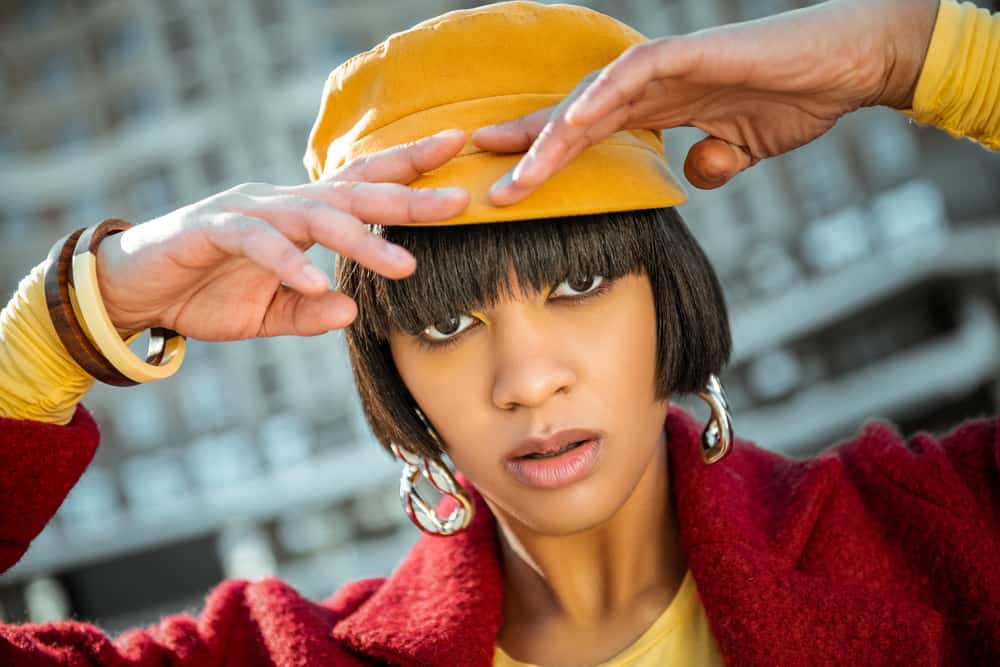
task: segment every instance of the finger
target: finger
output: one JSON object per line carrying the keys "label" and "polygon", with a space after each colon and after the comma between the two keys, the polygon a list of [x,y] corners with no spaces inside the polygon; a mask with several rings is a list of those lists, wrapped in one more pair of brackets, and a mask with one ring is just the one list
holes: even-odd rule
{"label": "finger", "polygon": [[467,208],[470,194],[465,189],[456,187],[436,188],[412,188],[396,183],[380,183],[335,181],[331,182],[320,182],[282,188],[278,191],[325,203],[370,224],[394,225],[434,222],[456,216]]}
{"label": "finger", "polygon": [[465,131],[458,129],[450,129],[409,143],[396,146],[356,159],[322,180],[327,181],[332,179],[352,181],[387,182],[406,184],[414,180],[420,175],[441,166],[461,151],[467,141]]}
{"label": "finger", "polygon": [[579,147],[579,138],[586,137],[588,141],[581,150],[600,141],[628,124],[633,102],[641,96],[651,82],[686,71],[696,59],[696,49],[692,47],[683,50],[684,41],[677,39],[662,39],[632,47],[606,67],[585,77],[555,109],[529,150],[512,172],[496,183],[490,197],[494,204],[502,205],[516,202],[525,197],[566,163],[571,150]]}
{"label": "finger", "polygon": [[693,44],[680,38],[661,38],[632,47],[603,69],[567,110],[566,123],[579,127],[589,126],[605,115],[637,98],[651,81],[678,75],[688,70],[698,57],[698,53]]}
{"label": "finger", "polygon": [[569,107],[600,72],[592,72],[585,77],[558,104],[551,108],[548,120],[538,133],[537,137],[511,173],[511,180],[520,187],[534,188],[546,180],[554,171],[555,165],[559,163],[569,147],[576,145],[586,133],[587,128],[572,127],[565,122],[564,115]]}
{"label": "finger", "polygon": [[288,335],[313,336],[346,326],[354,320],[357,314],[357,305],[351,298],[341,292],[331,291],[313,295],[302,294],[286,286],[280,286],[266,312],[257,337],[268,337]]}
{"label": "finger", "polygon": [[[351,258],[380,274],[392,278],[400,278],[410,275],[415,268],[415,260],[411,254],[401,247],[387,242],[372,233],[363,222],[340,206],[332,205],[326,201],[289,194],[282,194],[269,197],[248,197],[241,203],[230,204],[229,209],[250,217],[266,221],[272,229],[290,243],[307,248],[313,244],[318,243],[337,253]],[[260,250],[255,249],[259,254],[251,259],[281,276],[288,275],[280,262],[296,260],[292,257],[282,257],[281,253],[288,247],[285,243]],[[388,184],[365,184],[371,186],[382,185],[413,192],[404,186]]]}
{"label": "finger", "polygon": [[[489,194],[492,203],[499,206],[511,205],[525,198],[584,151],[622,128],[628,115],[628,109],[620,109],[602,119],[592,127],[566,132],[561,129],[567,127],[558,121],[548,125],[518,165],[495,183]],[[561,131],[563,136],[557,136]]]}
{"label": "finger", "polygon": [[233,212],[223,212],[216,216],[205,228],[206,241],[228,255],[245,257],[257,265],[269,271],[294,288],[305,293],[320,293],[329,290],[329,280],[293,242],[265,220]]}
{"label": "finger", "polygon": [[489,192],[489,199],[495,206],[508,206],[517,203],[532,193],[550,176],[558,172],[584,150],[591,145],[587,137],[581,137],[574,145],[564,148],[554,159],[559,160],[543,172],[544,178],[540,181],[527,183],[523,180],[515,181],[513,177],[517,167],[503,175],[491,188]]}
{"label": "finger", "polygon": [[690,148],[685,161],[684,172],[689,182],[696,187],[703,189],[712,189],[722,186],[741,171],[751,166],[757,162],[746,149],[715,137],[708,137],[696,143]]}
{"label": "finger", "polygon": [[500,153],[523,152],[528,150],[533,142],[548,122],[554,109],[554,105],[512,120],[480,128],[474,132],[471,138],[474,145],[483,150]]}

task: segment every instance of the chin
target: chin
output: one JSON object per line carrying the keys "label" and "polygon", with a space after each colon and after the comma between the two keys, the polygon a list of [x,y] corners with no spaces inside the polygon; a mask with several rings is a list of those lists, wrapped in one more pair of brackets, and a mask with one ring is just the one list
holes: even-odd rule
{"label": "chin", "polygon": [[634,486],[612,482],[597,475],[561,489],[541,491],[535,490],[509,491],[501,497],[483,492],[484,498],[495,515],[506,523],[514,522],[536,534],[557,537],[569,536],[597,528],[611,519],[627,501]]}

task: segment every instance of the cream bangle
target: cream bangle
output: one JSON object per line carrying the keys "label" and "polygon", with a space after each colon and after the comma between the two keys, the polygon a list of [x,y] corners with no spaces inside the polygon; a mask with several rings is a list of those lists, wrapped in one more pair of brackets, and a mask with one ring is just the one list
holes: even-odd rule
{"label": "cream bangle", "polygon": [[[77,306],[83,321],[97,348],[118,371],[135,382],[142,383],[164,379],[174,374],[182,363],[186,347],[186,338],[175,333],[165,341],[161,364],[155,365],[142,360],[133,353],[126,342],[122,340],[105,307],[99,289],[97,271],[97,259],[91,247],[92,227],[78,240],[72,263],[73,282]],[[133,335],[128,342],[135,340]]]}

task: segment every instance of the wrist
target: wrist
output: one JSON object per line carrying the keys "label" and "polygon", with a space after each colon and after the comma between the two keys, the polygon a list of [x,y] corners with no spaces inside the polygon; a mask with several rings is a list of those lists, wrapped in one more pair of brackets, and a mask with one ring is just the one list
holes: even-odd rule
{"label": "wrist", "polygon": [[[139,311],[121,307],[115,296],[121,294],[126,304],[142,300],[144,294],[135,300],[132,278],[128,276],[132,256],[123,250],[128,244],[125,238],[116,239],[103,253],[103,282],[109,293],[108,299],[118,323],[111,319],[101,291],[98,263],[102,242],[116,234],[129,234],[135,226],[121,219],[109,218],[94,226],[79,230],[68,238],[73,241],[72,274],[79,313],[77,317],[84,334],[90,339],[88,351],[92,358],[85,361],[96,369],[92,373],[97,379],[116,386],[128,386],[163,379],[175,373],[183,361],[186,344],[185,337],[172,330],[162,327],[151,328],[148,350],[145,360],[137,356],[122,338],[122,328],[142,325],[151,318],[132,314]],[[68,241],[63,247],[70,247]]]}
{"label": "wrist", "polygon": [[97,248],[96,257],[98,284],[102,301],[110,319],[120,336],[125,339],[135,332],[147,329],[154,325],[141,321],[119,306],[121,289],[115,279],[117,267],[121,265],[124,254],[122,246],[123,232],[107,236]]}
{"label": "wrist", "polygon": [[925,61],[937,18],[940,0],[892,0],[889,4],[889,12],[886,23],[887,70],[883,87],[873,104],[900,109],[911,109],[914,95]]}

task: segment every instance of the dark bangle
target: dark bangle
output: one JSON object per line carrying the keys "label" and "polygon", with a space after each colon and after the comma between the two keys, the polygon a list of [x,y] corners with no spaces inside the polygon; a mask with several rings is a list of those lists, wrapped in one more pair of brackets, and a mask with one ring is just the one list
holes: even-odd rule
{"label": "dark bangle", "polygon": [[133,386],[138,384],[118,371],[96,348],[89,339],[77,319],[71,303],[69,291],[73,252],[77,241],[86,228],[80,228],[56,242],[50,250],[45,275],[45,294],[49,315],[56,332],[65,349],[82,369],[99,381],[116,386]]}

